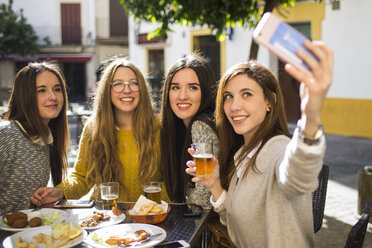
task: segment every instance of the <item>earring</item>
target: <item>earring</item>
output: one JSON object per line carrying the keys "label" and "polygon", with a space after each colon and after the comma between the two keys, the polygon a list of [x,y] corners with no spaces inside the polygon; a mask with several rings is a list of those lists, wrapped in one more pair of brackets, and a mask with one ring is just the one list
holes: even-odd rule
{"label": "earring", "polygon": [[267,108],[267,112],[271,112],[271,107],[269,105]]}

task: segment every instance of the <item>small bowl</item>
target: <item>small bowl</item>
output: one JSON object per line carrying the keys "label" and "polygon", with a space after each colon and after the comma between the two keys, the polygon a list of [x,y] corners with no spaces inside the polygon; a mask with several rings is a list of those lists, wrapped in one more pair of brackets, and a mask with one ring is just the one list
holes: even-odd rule
{"label": "small bowl", "polygon": [[127,214],[132,218],[134,222],[139,223],[152,224],[156,224],[160,223],[164,220],[171,209],[170,205],[168,205],[168,209],[167,212],[159,214],[140,215],[133,215],[129,213],[129,209],[130,211],[134,206],[135,205],[131,205],[126,211]]}

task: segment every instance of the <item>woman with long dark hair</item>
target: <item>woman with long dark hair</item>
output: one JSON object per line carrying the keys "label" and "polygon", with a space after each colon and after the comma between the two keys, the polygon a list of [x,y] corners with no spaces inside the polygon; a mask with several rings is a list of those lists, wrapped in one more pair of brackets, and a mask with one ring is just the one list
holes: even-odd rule
{"label": "woman with long dark hair", "polygon": [[0,214],[30,207],[30,197],[37,188],[47,186],[51,172],[54,185],[60,184],[68,168],[67,157],[67,150],[69,142],[69,132],[66,112],[67,106],[66,84],[62,73],[56,64],[48,62],[35,63],[27,65],[16,74],[10,98],[8,104],[8,110],[4,116],[4,120],[0,122]]}
{"label": "woman with long dark hair", "polygon": [[[288,129],[283,97],[279,83],[270,70],[254,61],[238,64],[229,69],[220,80],[217,96],[216,123],[220,141],[219,162],[214,158],[214,171],[210,177],[194,177],[193,181],[201,183],[209,188],[212,194],[211,201],[215,211],[219,213],[221,222],[227,226],[230,238],[237,247],[314,247],[314,239],[312,204],[312,193],[317,187],[317,177],[322,167],[325,150],[325,140],[321,126],[321,113],[326,94],[332,82],[333,52],[323,44],[307,42],[303,44],[319,59],[317,60],[307,53],[298,51],[298,55],[312,70],[312,74],[304,73],[288,63],[285,68],[288,73],[301,82],[301,117],[291,139]],[[187,173],[195,175],[195,163],[189,160]]]}
{"label": "woman with long dark hair", "polygon": [[210,192],[203,185],[194,185],[191,181],[191,177],[184,173],[184,167],[187,160],[192,158],[187,152],[187,148],[193,143],[198,142],[209,142],[214,144],[214,154],[218,154],[218,139],[215,130],[214,119],[213,114],[215,106],[215,96],[216,82],[212,72],[206,60],[199,55],[195,54],[180,59],[171,66],[164,80],[161,110],[161,138],[162,168],[164,179],[166,189],[171,200],[177,202],[184,202],[187,200],[207,208],[211,207],[208,200]]}

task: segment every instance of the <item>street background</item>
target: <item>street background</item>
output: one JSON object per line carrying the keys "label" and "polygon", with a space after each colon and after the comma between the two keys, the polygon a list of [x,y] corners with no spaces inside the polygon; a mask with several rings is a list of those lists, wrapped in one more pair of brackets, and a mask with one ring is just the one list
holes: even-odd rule
{"label": "street background", "polygon": [[[322,227],[316,234],[316,248],[344,247],[346,242],[347,236],[350,231],[352,226],[357,222],[359,217],[358,212],[358,170],[367,165],[372,165],[372,139],[347,136],[335,135],[326,134],[327,146],[326,154],[324,163],[329,166],[330,171],[330,175],[328,183],[325,210],[325,214]],[[370,223],[365,239],[363,248],[372,248],[372,225]]]}

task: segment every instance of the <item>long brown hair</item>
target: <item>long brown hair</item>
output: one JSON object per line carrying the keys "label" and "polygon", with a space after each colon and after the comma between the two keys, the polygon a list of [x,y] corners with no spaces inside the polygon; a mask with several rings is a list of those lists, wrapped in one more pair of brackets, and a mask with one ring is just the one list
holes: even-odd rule
{"label": "long brown hair", "polygon": [[111,101],[111,82],[116,71],[120,67],[126,67],[132,69],[136,76],[139,86],[140,100],[138,105],[133,114],[133,133],[138,145],[139,155],[139,179],[142,185],[148,181],[155,173],[159,166],[160,154],[156,153],[154,149],[154,145],[159,133],[160,125],[155,114],[149,91],[149,88],[139,68],[132,62],[123,57],[116,57],[110,59],[104,63],[105,67],[98,83],[97,92],[95,96],[93,108],[93,114],[86,126],[89,137],[89,148],[87,156],[89,166],[87,170],[87,177],[89,182],[97,185],[103,182],[120,181],[123,171],[119,158],[117,146],[116,121],[114,111],[114,107]]}
{"label": "long brown hair", "polygon": [[[234,155],[241,146],[245,145],[237,160],[239,164],[249,153],[253,149],[259,145],[258,150],[249,162],[249,163],[244,173],[244,177],[251,168],[258,173],[255,164],[256,159],[259,152],[264,145],[271,137],[282,134],[290,136],[288,128],[282,92],[279,84],[272,72],[255,61],[248,61],[250,62],[238,64],[229,69],[223,76],[220,81],[217,94],[216,107],[216,125],[220,140],[220,151],[219,156],[221,184],[223,188],[228,189],[229,183],[235,170]],[[254,134],[248,145],[244,143],[243,136],[235,133],[224,111],[224,103],[223,94],[229,80],[236,76],[243,74],[256,81],[263,91],[265,99],[269,102],[271,109],[266,115],[258,130]]]}
{"label": "long brown hair", "polygon": [[35,62],[29,64],[21,69],[16,75],[8,104],[8,112],[5,114],[4,119],[9,120],[17,120],[22,126],[25,129],[26,133],[22,132],[29,140],[40,138],[46,142],[49,132],[45,125],[42,121],[40,117],[37,105],[36,88],[36,78],[39,73],[47,71],[52,72],[58,79],[61,85],[64,101],[62,109],[57,118],[55,118],[49,121],[48,125],[53,137],[53,142],[50,148],[50,160],[51,172],[54,185],[61,183],[64,176],[66,175],[68,166],[67,157],[67,151],[69,144],[69,136],[68,121],[66,112],[68,103],[65,80],[61,71],[57,65],[51,62]]}
{"label": "long brown hair", "polygon": [[[212,72],[206,60],[197,54],[193,54],[177,61],[169,70],[165,78],[163,85],[163,90],[161,110],[161,147],[162,161],[161,163],[164,182],[168,195],[172,201],[181,202],[185,200],[186,189],[191,181],[191,177],[184,172],[186,161],[193,158],[188,154],[187,149],[191,144],[191,131],[192,123],[196,120],[201,120],[207,123],[213,128],[215,127],[214,122],[213,113],[215,106],[215,94],[216,82]],[[170,85],[175,74],[180,70],[185,68],[191,68],[197,75],[200,83],[201,93],[201,101],[200,106],[197,112],[190,122],[188,128],[184,125],[183,121],[174,114],[171,108],[169,97]]]}

